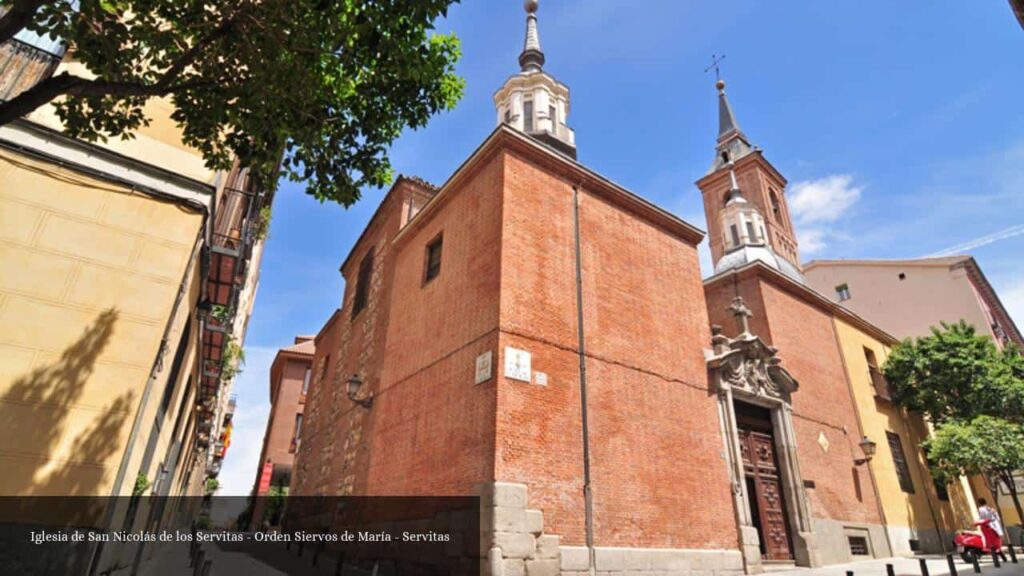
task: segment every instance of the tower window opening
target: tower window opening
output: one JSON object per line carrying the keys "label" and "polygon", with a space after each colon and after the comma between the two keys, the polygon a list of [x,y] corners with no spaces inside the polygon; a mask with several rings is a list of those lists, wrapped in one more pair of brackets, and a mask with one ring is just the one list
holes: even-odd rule
{"label": "tower window opening", "polygon": [[781,221],[781,211],[779,202],[777,194],[774,189],[770,189],[770,197],[771,205],[773,216],[776,221]]}
{"label": "tower window opening", "polygon": [[748,236],[748,241],[752,243],[757,241],[757,237],[754,226],[752,222],[746,222],[746,228]]}
{"label": "tower window opening", "polygon": [[556,128],[557,124],[557,114],[555,106],[549,106],[548,111],[549,117],[553,132]]}
{"label": "tower window opening", "polygon": [[738,230],[735,224],[730,226],[731,236],[733,246],[737,246],[740,244],[740,240]]}
{"label": "tower window opening", "polygon": [[504,122],[507,123],[511,123],[511,116],[512,118],[511,112],[511,108],[509,108],[505,110],[504,117]]}
{"label": "tower window opening", "polygon": [[534,105],[532,100],[525,100],[523,110],[524,120],[524,132],[532,132],[534,129]]}
{"label": "tower window opening", "polygon": [[724,164],[729,162],[729,158],[728,151],[723,150],[721,153],[721,158]]}

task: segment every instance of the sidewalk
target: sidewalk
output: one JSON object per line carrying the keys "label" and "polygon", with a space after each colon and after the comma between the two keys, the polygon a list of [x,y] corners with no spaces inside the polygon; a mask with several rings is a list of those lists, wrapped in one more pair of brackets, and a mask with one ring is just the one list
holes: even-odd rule
{"label": "sidewalk", "polygon": [[[769,576],[845,576],[849,570],[856,576],[887,576],[886,564],[893,564],[895,576],[922,576],[920,559],[926,559],[929,576],[948,576],[950,572],[945,555],[922,555],[914,558],[901,557],[867,560],[818,568],[802,568],[780,571],[771,571]],[[983,576],[1024,576],[1024,558],[1018,555],[1019,564],[1005,563],[998,569],[994,566],[991,558],[985,558],[980,563]],[[958,576],[974,576],[973,567],[961,561],[959,557],[953,555]]]}

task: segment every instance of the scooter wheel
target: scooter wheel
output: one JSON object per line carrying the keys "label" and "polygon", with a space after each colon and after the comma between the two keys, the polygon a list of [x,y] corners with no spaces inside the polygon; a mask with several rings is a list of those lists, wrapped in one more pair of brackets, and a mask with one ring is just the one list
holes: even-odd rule
{"label": "scooter wheel", "polygon": [[965,549],[960,555],[963,561],[968,564],[973,564],[975,560],[978,556],[978,551],[974,549]]}

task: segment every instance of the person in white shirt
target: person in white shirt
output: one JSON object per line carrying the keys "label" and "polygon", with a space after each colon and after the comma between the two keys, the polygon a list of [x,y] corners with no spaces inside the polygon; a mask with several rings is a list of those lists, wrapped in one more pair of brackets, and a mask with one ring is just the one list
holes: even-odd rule
{"label": "person in white shirt", "polygon": [[998,512],[993,508],[989,506],[985,498],[979,498],[977,502],[979,518],[983,521],[988,521],[988,524],[981,527],[981,530],[986,542],[987,547],[994,551],[997,551],[1004,561],[1007,560],[1002,550],[1002,539],[1004,534],[1004,530]]}

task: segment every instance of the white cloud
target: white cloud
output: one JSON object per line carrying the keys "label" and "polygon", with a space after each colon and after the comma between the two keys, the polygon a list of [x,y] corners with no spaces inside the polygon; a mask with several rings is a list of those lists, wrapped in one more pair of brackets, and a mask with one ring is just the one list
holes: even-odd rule
{"label": "white cloud", "polygon": [[836,236],[836,232],[821,225],[834,222],[845,216],[859,199],[864,188],[853,184],[853,176],[848,174],[835,174],[818,179],[796,182],[790,186],[789,197],[789,207],[794,220],[801,252],[806,255],[818,253],[825,249],[832,238]]}
{"label": "white cloud", "polygon": [[228,450],[219,478],[221,487],[217,495],[234,496],[249,496],[256,478],[257,468],[269,414],[269,369],[277,352],[276,348],[247,346],[245,350],[246,358],[244,369],[236,378],[232,392],[238,396],[233,423],[232,443]]}
{"label": "white cloud", "polygon": [[798,241],[801,253],[805,255],[815,254],[821,251],[827,246],[826,237],[826,231],[819,229],[803,229],[797,231]]}
{"label": "white cloud", "polygon": [[789,204],[791,211],[797,222],[806,224],[837,221],[857,202],[863,190],[862,186],[853,186],[853,176],[848,174],[829,175],[821,179],[797,182],[790,187]]}

